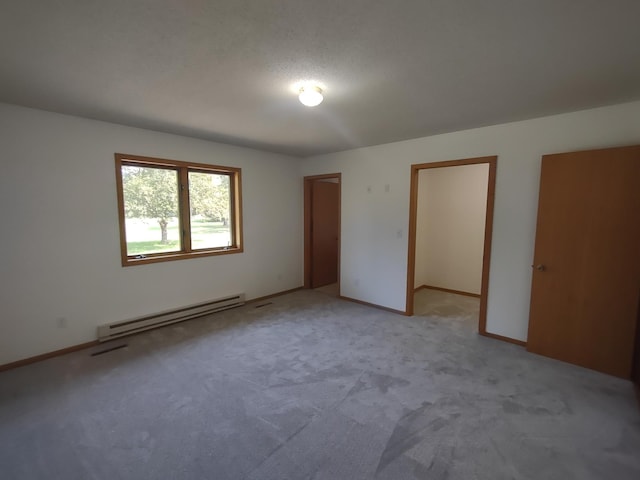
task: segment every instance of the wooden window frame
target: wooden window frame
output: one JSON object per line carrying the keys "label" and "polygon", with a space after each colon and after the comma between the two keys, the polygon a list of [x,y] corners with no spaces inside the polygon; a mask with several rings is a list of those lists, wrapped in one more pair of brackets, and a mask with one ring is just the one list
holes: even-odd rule
{"label": "wooden window frame", "polygon": [[[121,260],[123,266],[143,265],[153,263],[211,256],[233,254],[243,252],[242,216],[241,168],[188,162],[127,154],[115,153],[115,162],[120,238]],[[122,166],[128,165],[141,167],[162,168],[173,170],[177,172],[179,181],[179,219],[182,230],[181,251],[153,253],[146,254],[142,257],[127,254],[126,230],[123,187],[122,178]],[[231,230],[232,242],[230,246],[202,249],[191,249],[191,224],[189,198],[188,176],[189,172],[229,175],[230,181],[230,190]]]}

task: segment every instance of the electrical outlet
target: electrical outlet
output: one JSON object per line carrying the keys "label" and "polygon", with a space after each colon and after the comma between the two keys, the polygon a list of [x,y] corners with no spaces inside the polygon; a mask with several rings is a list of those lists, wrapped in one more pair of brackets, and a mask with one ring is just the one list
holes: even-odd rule
{"label": "electrical outlet", "polygon": [[366,189],[367,193],[370,193],[368,194],[372,193],[372,188],[369,184]]}
{"label": "electrical outlet", "polygon": [[384,191],[388,193],[389,191],[390,193],[390,184],[385,184],[384,189]]}
{"label": "electrical outlet", "polygon": [[56,318],[56,324],[58,328],[65,328],[67,327],[68,319],[65,317],[60,317]]}

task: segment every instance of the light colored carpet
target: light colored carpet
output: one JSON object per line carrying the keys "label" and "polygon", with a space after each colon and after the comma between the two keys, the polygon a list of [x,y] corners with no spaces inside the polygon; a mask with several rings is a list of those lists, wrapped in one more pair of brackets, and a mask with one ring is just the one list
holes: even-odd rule
{"label": "light colored carpet", "polygon": [[471,304],[456,312],[451,298],[425,300],[425,306],[449,314],[407,318],[310,291],[301,291],[272,299],[274,304],[256,308],[254,304],[125,339],[129,347],[91,358],[86,350],[0,374],[0,477],[8,479],[214,479],[219,480],[492,479],[640,479],[640,417],[630,382],[527,353],[522,347],[478,336]]}
{"label": "light colored carpet", "polygon": [[339,290],[338,283],[332,283],[334,284],[330,284],[323,286],[314,289],[314,291],[327,294],[336,297],[339,295]]}

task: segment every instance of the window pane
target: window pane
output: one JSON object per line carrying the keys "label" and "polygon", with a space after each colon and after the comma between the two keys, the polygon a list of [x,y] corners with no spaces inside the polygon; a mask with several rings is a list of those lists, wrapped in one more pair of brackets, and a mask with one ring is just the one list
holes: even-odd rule
{"label": "window pane", "polygon": [[127,255],[132,256],[163,252],[181,251],[181,240],[179,220],[178,181],[178,174],[176,170],[157,168],[124,165],[121,167],[124,204],[126,241],[127,245]]}
{"label": "window pane", "polygon": [[232,246],[233,242],[231,224],[230,175],[198,172],[189,172],[189,198],[191,222],[191,237],[192,249],[218,248]]}

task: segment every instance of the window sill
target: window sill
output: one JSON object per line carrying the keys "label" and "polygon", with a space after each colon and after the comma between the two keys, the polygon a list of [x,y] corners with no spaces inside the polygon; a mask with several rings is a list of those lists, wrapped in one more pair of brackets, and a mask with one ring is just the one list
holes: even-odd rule
{"label": "window sill", "polygon": [[189,253],[181,252],[150,254],[143,256],[129,256],[122,258],[122,266],[124,267],[154,263],[197,258],[212,256],[242,253],[244,249],[241,247],[225,247],[220,249],[210,250],[203,250],[188,252]]}

